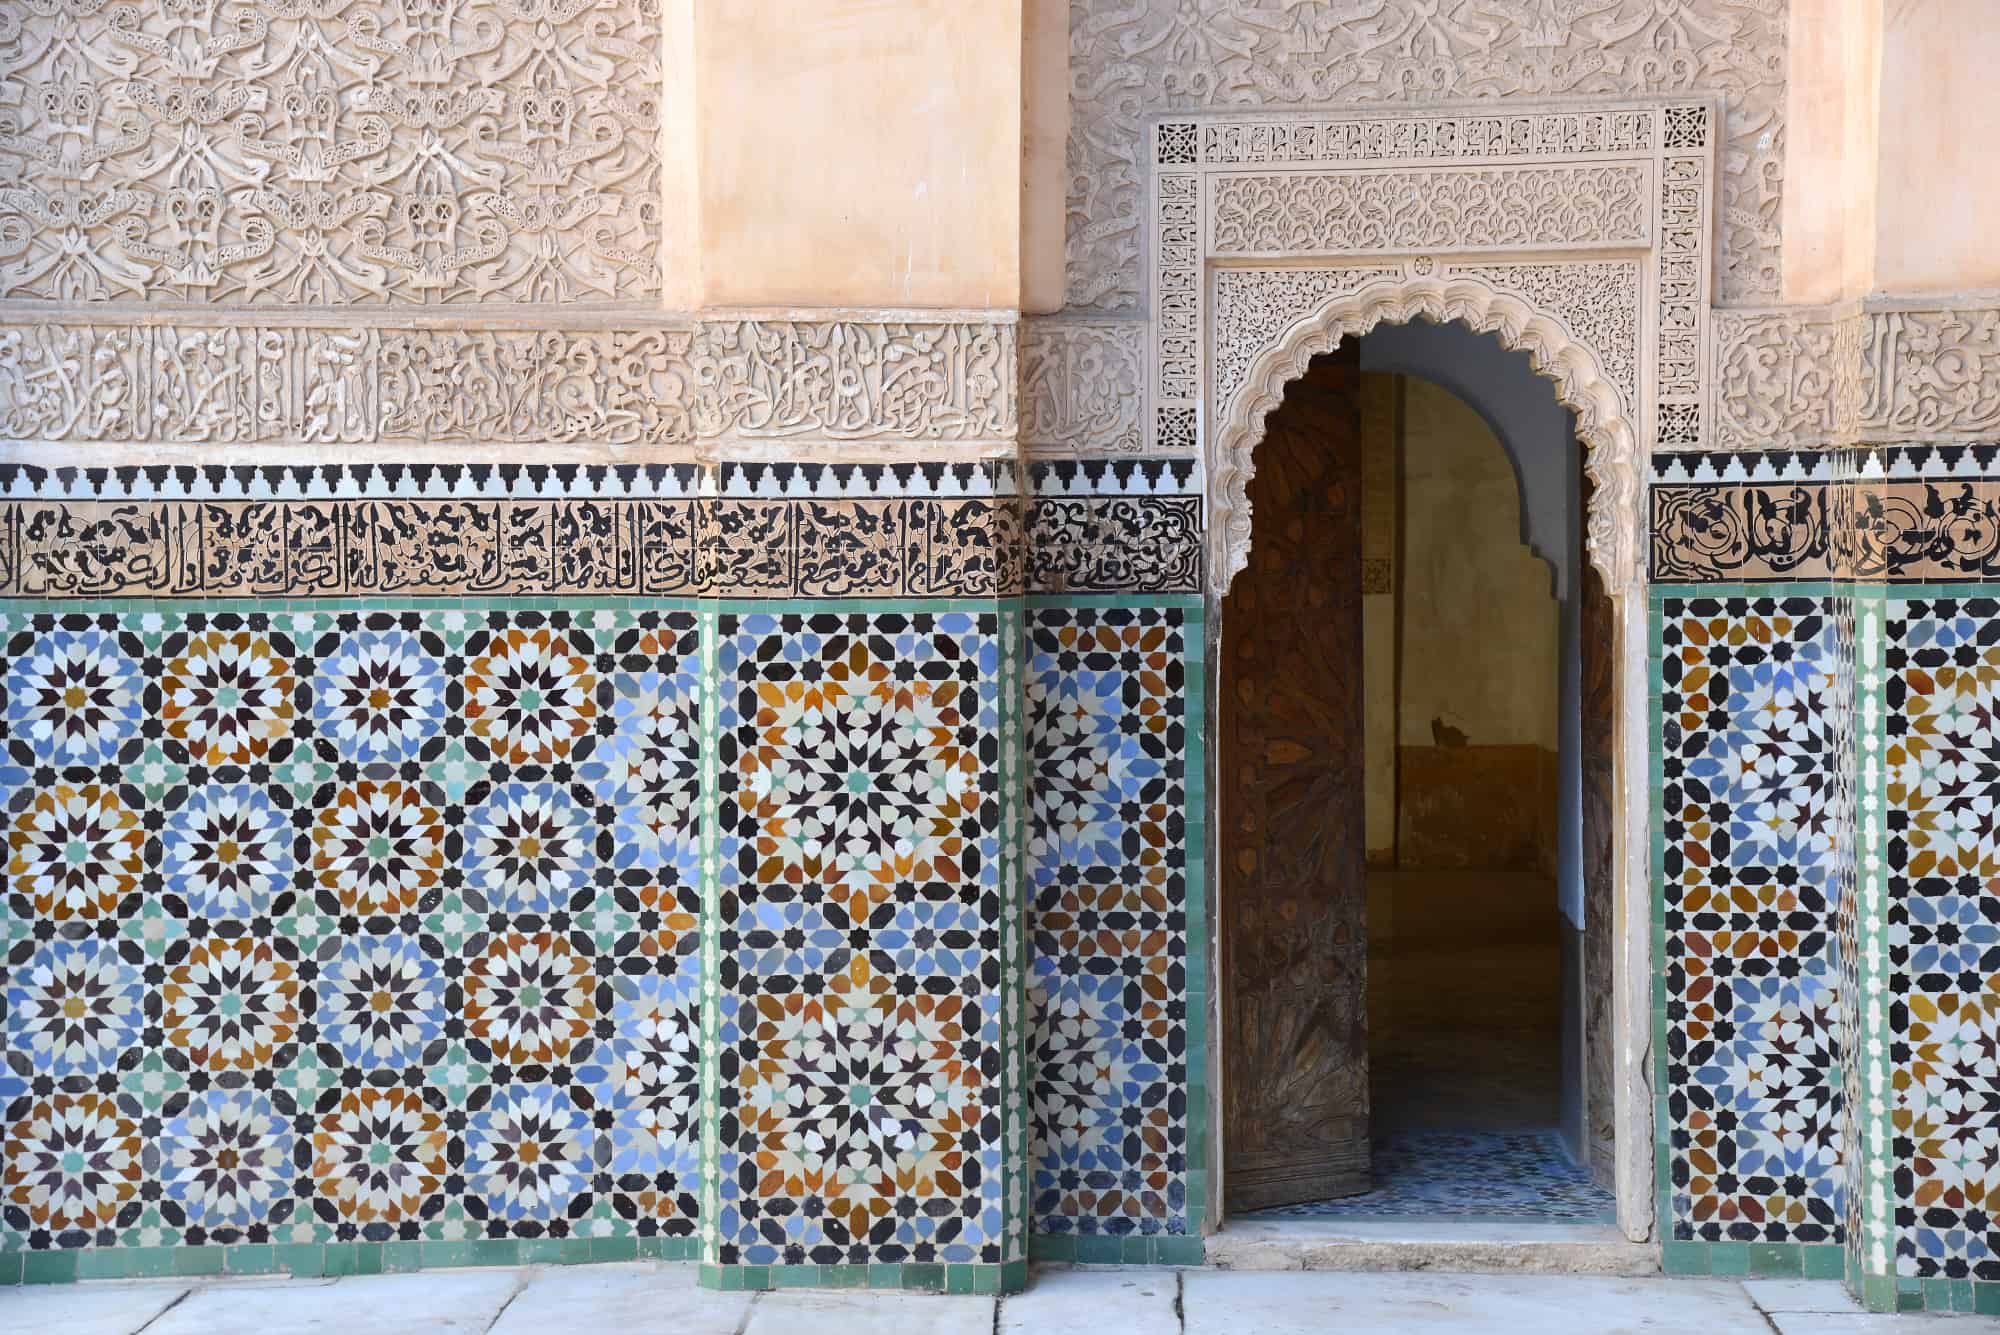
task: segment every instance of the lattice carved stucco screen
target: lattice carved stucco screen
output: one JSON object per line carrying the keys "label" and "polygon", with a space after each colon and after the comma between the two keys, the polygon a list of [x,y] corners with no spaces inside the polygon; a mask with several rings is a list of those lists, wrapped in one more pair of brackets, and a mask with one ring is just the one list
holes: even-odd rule
{"label": "lattice carved stucco screen", "polygon": [[1527,350],[1576,410],[1607,519],[1593,524],[1593,550],[1617,586],[1635,572],[1639,461],[1654,449],[1702,449],[1709,433],[1707,330],[1712,279],[1715,130],[1721,113],[1709,102],[1674,101],[1563,109],[1442,109],[1435,112],[1164,120],[1153,127],[1153,295],[1143,429],[1153,450],[1206,450],[1218,578],[1226,582],[1249,538],[1240,493],[1258,423],[1291,372],[1282,349],[1300,340],[1302,326],[1333,321],[1332,335],[1357,334],[1383,319],[1463,319]]}

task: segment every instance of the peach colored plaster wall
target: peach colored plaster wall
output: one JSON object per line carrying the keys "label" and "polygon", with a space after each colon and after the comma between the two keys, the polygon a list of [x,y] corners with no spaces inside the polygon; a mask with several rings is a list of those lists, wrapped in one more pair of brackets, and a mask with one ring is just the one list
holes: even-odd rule
{"label": "peach colored plaster wall", "polygon": [[1993,221],[2000,213],[2000,171],[1991,133],[2000,115],[2000,8],[1991,0],[1886,0],[1882,23],[1882,75],[1880,113],[1880,171],[1876,223],[1875,289],[1896,294],[2000,286],[2000,246],[1994,240]]}
{"label": "peach colored plaster wall", "polygon": [[[699,84],[699,242],[701,305],[1016,307],[1022,298],[1024,5],[953,0],[734,0],[698,3],[694,15],[695,76]],[[1051,132],[1037,123],[1037,144]]]}

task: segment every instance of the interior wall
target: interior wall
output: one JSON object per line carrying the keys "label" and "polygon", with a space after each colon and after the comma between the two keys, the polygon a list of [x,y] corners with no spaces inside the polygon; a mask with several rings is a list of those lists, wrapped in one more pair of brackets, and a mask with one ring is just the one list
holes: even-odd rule
{"label": "interior wall", "polygon": [[1556,872],[1556,802],[1558,618],[1547,566],[1522,544],[1519,491],[1510,458],[1479,413],[1449,391],[1422,379],[1406,376],[1402,396],[1397,735],[1398,751],[1398,863],[1402,868],[1495,867]]}

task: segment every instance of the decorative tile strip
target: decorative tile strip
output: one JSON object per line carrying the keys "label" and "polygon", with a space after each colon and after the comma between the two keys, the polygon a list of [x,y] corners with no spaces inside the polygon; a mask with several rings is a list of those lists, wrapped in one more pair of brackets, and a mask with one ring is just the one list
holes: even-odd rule
{"label": "decorative tile strip", "polygon": [[1650,574],[1655,582],[1821,580],[1837,577],[1903,583],[2000,579],[2000,479],[1867,477],[1856,481],[1788,480],[1749,482],[1656,483],[1651,487]]}
{"label": "decorative tile strip", "polygon": [[138,501],[12,500],[0,502],[0,596],[147,597],[552,594],[767,597],[990,596],[1020,591],[1022,562],[1018,503],[1011,498],[818,500],[724,498],[644,501],[503,499],[486,500]]}

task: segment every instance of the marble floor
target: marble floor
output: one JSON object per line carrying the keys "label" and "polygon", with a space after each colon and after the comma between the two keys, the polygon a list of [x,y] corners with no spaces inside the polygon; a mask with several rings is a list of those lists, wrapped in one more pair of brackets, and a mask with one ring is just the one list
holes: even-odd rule
{"label": "marble floor", "polygon": [[[692,1265],[648,1264],[447,1271],[322,1280],[252,1279],[119,1283],[0,1289],[0,1335],[454,1335],[557,1335],[578,1330],[657,1332],[661,1335],[785,1335],[804,1330],[836,1335],[1067,1335],[1085,1328],[1104,1335],[1398,1335],[1416,1331],[1599,1335],[1697,1331],[1716,1335],[1890,1335],[1938,1318],[1865,1314],[1836,1282],[1502,1274],[1269,1272],[1145,1269],[1039,1270],[1025,1293],[1004,1298],[859,1291],[716,1292],[697,1288]],[[1954,1318],[1951,1332],[1995,1331],[2000,1321]]]}

